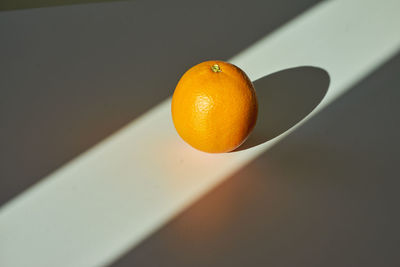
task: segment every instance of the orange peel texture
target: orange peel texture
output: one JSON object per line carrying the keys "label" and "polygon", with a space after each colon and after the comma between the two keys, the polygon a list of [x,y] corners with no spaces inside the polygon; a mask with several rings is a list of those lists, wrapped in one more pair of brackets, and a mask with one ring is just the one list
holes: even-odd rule
{"label": "orange peel texture", "polygon": [[234,65],[223,61],[205,61],[189,69],[180,79],[175,89],[172,99],[171,109],[173,122],[176,129],[181,138],[193,147],[204,152],[215,153],[220,153],[232,151],[241,145],[246,139],[254,127],[257,119],[258,107],[256,94],[252,83],[247,76],[241,69]]}

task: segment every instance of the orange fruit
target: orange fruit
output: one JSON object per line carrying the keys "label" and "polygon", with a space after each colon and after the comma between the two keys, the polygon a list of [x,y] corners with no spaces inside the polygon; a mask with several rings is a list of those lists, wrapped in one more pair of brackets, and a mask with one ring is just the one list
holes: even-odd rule
{"label": "orange fruit", "polygon": [[229,152],[235,149],[244,142],[254,127],[257,119],[258,108],[256,94],[252,83],[247,76],[241,69],[234,65],[223,61],[206,61],[192,67],[181,77],[175,89],[172,99],[171,109],[173,122],[178,133],[185,141],[193,147],[204,152],[215,153]]}

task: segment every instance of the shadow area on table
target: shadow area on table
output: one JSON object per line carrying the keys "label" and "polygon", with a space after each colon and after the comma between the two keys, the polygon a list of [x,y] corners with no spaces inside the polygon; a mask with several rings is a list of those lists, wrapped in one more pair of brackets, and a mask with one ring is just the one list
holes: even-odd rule
{"label": "shadow area on table", "polygon": [[280,135],[295,125],[308,115],[323,99],[328,89],[330,82],[330,77],[327,71],[319,67],[305,66],[301,66],[276,72],[258,79],[253,83],[255,88],[258,100],[258,117],[256,125],[253,131],[247,140],[236,151],[244,150],[264,143]]}
{"label": "shadow area on table", "polygon": [[[172,93],[180,76],[190,67],[200,62],[217,58],[224,60],[228,59],[267,35],[319,2],[321,0],[293,1],[250,1],[244,6],[241,1],[217,1],[206,0],[193,5],[179,5],[178,1],[160,1],[155,9],[152,1],[132,1],[52,8],[43,8],[18,12],[10,11],[0,12],[0,49],[2,53],[0,68],[0,206],[105,139],[169,97]],[[31,1],[33,5],[50,0]],[[11,3],[11,0],[0,1],[0,7],[4,3]],[[204,20],[204,13],[210,18]],[[52,0],[58,3],[65,0]],[[266,9],[270,15],[265,16]],[[229,3],[229,13],[226,7]],[[74,18],[71,22],[71,13]]]}
{"label": "shadow area on table", "polygon": [[344,94],[274,146],[224,181],[117,261],[112,267],[144,266],[149,267],[163,266],[220,267],[264,266],[284,267],[288,266],[305,267],[316,267],[357,266],[370,267],[381,266],[384,261],[386,266],[399,266],[398,248],[400,216],[398,211],[400,179],[398,179],[398,152],[400,145],[400,126],[398,122],[400,91],[400,77],[398,73],[400,66],[400,52],[393,58],[348,89]]}

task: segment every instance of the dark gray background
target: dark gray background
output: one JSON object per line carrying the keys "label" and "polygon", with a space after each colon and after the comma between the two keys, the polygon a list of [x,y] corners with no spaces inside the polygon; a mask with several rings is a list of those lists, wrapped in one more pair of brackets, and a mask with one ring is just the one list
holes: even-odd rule
{"label": "dark gray background", "polygon": [[187,68],[202,61],[212,59],[228,59],[317,2],[318,0],[291,1],[287,0],[259,1],[223,1],[205,0],[196,2],[176,1],[140,1],[84,5],[19,11],[0,12],[0,205],[100,141],[147,110],[171,95],[179,78]]}
{"label": "dark gray background", "polygon": [[[190,66],[207,59],[227,59],[311,6],[318,1],[235,1],[200,1],[195,4],[175,1],[160,2],[136,1],[135,2],[88,5],[0,13],[0,205],[115,131],[170,95],[180,75]],[[239,172],[116,262],[115,266],[399,266],[400,241],[398,203],[399,176],[397,169],[399,138],[400,55],[367,78],[280,143]],[[322,75],[316,76],[309,76],[311,84]]]}
{"label": "dark gray background", "polygon": [[383,67],[361,82],[294,132],[200,200],[113,265],[117,267],[130,266],[200,266],[258,266],[364,266],[400,266],[400,215],[399,211],[400,195],[399,155],[400,141],[400,104],[400,54]]}

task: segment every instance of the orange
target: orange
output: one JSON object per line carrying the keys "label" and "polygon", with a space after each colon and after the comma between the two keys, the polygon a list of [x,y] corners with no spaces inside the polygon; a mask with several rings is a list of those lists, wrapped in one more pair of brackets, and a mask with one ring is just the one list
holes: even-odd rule
{"label": "orange", "polygon": [[256,122],[258,109],[256,94],[253,85],[247,76],[241,69],[234,65],[223,61],[206,61],[192,67],[181,77],[175,89],[172,99],[171,109],[173,122],[178,133],[185,141],[193,147],[204,152],[215,153],[229,152],[235,149],[244,142],[254,127]]}

